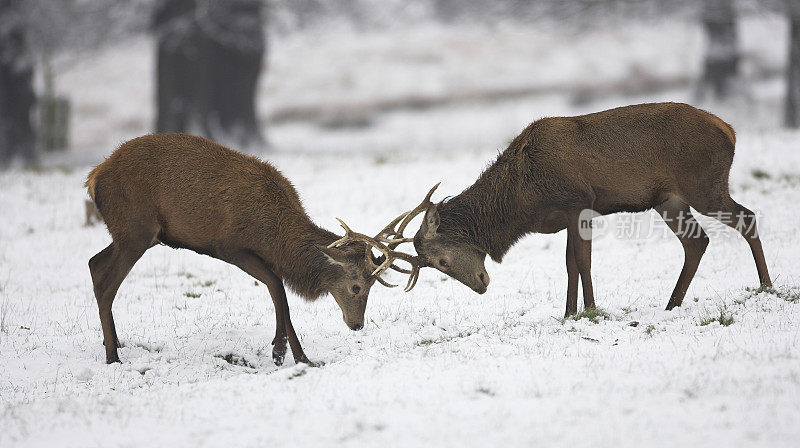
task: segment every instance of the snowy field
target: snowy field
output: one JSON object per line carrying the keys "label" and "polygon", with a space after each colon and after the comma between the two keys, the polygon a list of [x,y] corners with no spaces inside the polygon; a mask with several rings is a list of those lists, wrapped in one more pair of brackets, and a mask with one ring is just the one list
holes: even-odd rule
{"label": "snowy field", "polygon": [[[83,227],[83,182],[88,169],[119,142],[147,129],[149,101],[138,84],[103,83],[86,66],[72,73],[71,89],[84,93],[96,91],[94,109],[83,103],[75,153],[45,161],[56,167],[39,172],[13,171],[0,174],[0,446],[587,446],[797,446],[800,441],[800,245],[800,133],[777,129],[782,85],[777,79],[753,83],[754,103],[706,106],[740,130],[731,181],[733,198],[761,214],[760,231],[776,292],[758,292],[756,269],[744,239],[705,218],[712,240],[681,309],[663,312],[683,262],[683,248],[660,222],[646,239],[609,233],[594,240],[593,273],[597,304],[609,314],[605,319],[561,320],[566,300],[565,234],[528,236],[510,251],[502,265],[486,262],[493,283],[483,296],[431,269],[423,271],[418,286],[410,293],[373,286],[364,330],[350,332],[331,296],[309,304],[290,294],[292,318],[308,357],[324,366],[274,365],[270,356],[275,314],[266,288],[230,265],[190,252],[156,247],[147,252],[122,285],[114,306],[123,363],[105,366],[100,325],[87,265],[88,259],[111,241],[103,226]],[[655,95],[614,97],[577,106],[566,94],[537,95],[506,101],[464,103],[420,111],[397,111],[374,115],[365,128],[334,128],[296,121],[270,127],[270,150],[250,149],[281,169],[295,184],[311,217],[319,224],[338,232],[335,216],[366,232],[375,232],[391,218],[419,202],[433,183],[443,181],[435,199],[461,192],[528,122],[545,115],[580,113],[649,100],[690,101],[690,88],[678,88]],[[115,125],[102,130],[91,114],[106,114]],[[146,60],[141,43],[132,43],[131,59]],[[102,55],[89,62],[105,68],[110,60]],[[627,219],[623,215],[611,220],[612,230]],[[636,215],[646,225],[654,214]]]}

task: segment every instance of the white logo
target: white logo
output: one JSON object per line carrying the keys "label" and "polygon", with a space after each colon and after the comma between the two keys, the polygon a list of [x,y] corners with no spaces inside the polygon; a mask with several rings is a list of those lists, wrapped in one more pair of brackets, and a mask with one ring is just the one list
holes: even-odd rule
{"label": "white logo", "polygon": [[579,215],[579,236],[585,240],[590,240],[593,238],[601,237],[605,235],[610,227],[608,220],[594,210],[588,209],[583,209]]}

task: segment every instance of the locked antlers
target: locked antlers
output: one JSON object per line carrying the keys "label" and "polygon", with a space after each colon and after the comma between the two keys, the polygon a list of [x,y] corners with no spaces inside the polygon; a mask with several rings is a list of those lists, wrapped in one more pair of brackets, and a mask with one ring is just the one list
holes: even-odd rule
{"label": "locked antlers", "polygon": [[[410,274],[405,289],[406,293],[414,288],[418,279],[421,262],[419,257],[393,250],[399,245],[406,242],[413,242],[413,238],[405,238],[402,233],[412,219],[426,210],[432,203],[430,199],[440,183],[436,183],[430,190],[423,201],[413,210],[403,213],[392,221],[374,237],[352,231],[342,220],[337,218],[346,233],[344,237],[331,243],[328,247],[339,247],[354,242],[362,242],[367,244],[365,257],[372,269],[372,274],[378,282],[387,287],[393,287],[398,286],[389,283],[382,279],[381,275],[390,268],[399,272]],[[403,269],[393,264],[396,260],[401,260],[410,264],[411,270]],[[383,255],[376,259],[372,256],[372,247]]]}
{"label": "locked antlers", "polygon": [[[396,251],[388,247],[382,242],[372,237],[352,231],[342,220],[337,218],[346,233],[345,236],[331,243],[328,247],[339,247],[354,242],[362,242],[367,244],[365,256],[368,263],[372,269],[371,275],[375,277],[378,282],[387,287],[393,287],[398,286],[388,283],[380,277],[387,269],[392,268],[398,271],[411,274],[405,290],[409,292],[416,282],[418,275],[419,269],[417,261],[417,257],[401,252]],[[410,271],[398,267],[393,264],[397,260],[407,261],[412,267]],[[372,253],[372,247],[382,253],[382,257],[375,259]]]}
{"label": "locked antlers", "polygon": [[[404,213],[393,220],[375,237],[380,241],[388,244],[389,248],[394,248],[398,245],[405,242],[413,242],[413,238],[407,238],[403,237],[403,232],[411,220],[418,215],[426,211],[433,203],[429,200],[441,182],[433,186],[420,204],[412,210]],[[395,228],[399,222],[399,227]]]}

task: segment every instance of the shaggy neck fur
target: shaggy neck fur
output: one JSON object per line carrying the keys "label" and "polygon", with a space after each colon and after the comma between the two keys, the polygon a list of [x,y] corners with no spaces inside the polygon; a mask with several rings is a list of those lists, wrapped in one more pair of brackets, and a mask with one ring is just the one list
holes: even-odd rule
{"label": "shaggy neck fur", "polygon": [[287,286],[293,291],[307,300],[315,300],[329,292],[329,287],[341,277],[341,267],[330,262],[328,258],[320,249],[329,245],[339,237],[332,233],[315,225],[306,216],[305,222],[296,223],[297,232],[290,232],[290,237],[282,240],[280,246],[276,251],[275,264],[276,274],[283,278]]}
{"label": "shaggy neck fur", "polygon": [[457,242],[470,244],[489,255],[495,262],[500,262],[509,249],[528,231],[526,227],[527,218],[520,215],[520,198],[521,176],[516,159],[506,152],[500,155],[494,164],[487,169],[474,184],[458,195],[440,204],[439,211],[441,221],[438,232]]}

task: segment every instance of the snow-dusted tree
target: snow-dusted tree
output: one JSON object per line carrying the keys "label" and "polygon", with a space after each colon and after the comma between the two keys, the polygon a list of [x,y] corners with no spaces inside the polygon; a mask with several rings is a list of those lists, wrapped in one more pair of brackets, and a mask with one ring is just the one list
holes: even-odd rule
{"label": "snow-dusted tree", "polygon": [[28,164],[36,161],[35,139],[31,119],[35,96],[33,88],[33,59],[28,42],[26,30],[22,18],[22,0],[0,0],[0,168],[4,167],[16,157],[22,157]]}
{"label": "snow-dusted tree", "polygon": [[740,56],[733,0],[704,0],[702,19],[706,37],[706,51],[703,69],[696,93],[699,99],[704,99],[709,96],[718,100],[724,100],[732,94],[737,86],[739,77],[738,68]]}
{"label": "snow-dusted tree", "polygon": [[154,16],[154,31],[157,37],[157,106],[156,131],[161,132],[189,132],[242,147],[261,142],[263,138],[256,117],[256,86],[265,55],[265,17],[263,1],[257,0],[163,0],[156,6]]}
{"label": "snow-dusted tree", "polygon": [[785,108],[784,121],[786,126],[794,128],[800,127],[800,0],[786,0],[787,12],[790,24],[789,49],[787,64],[787,90],[785,102]]}

